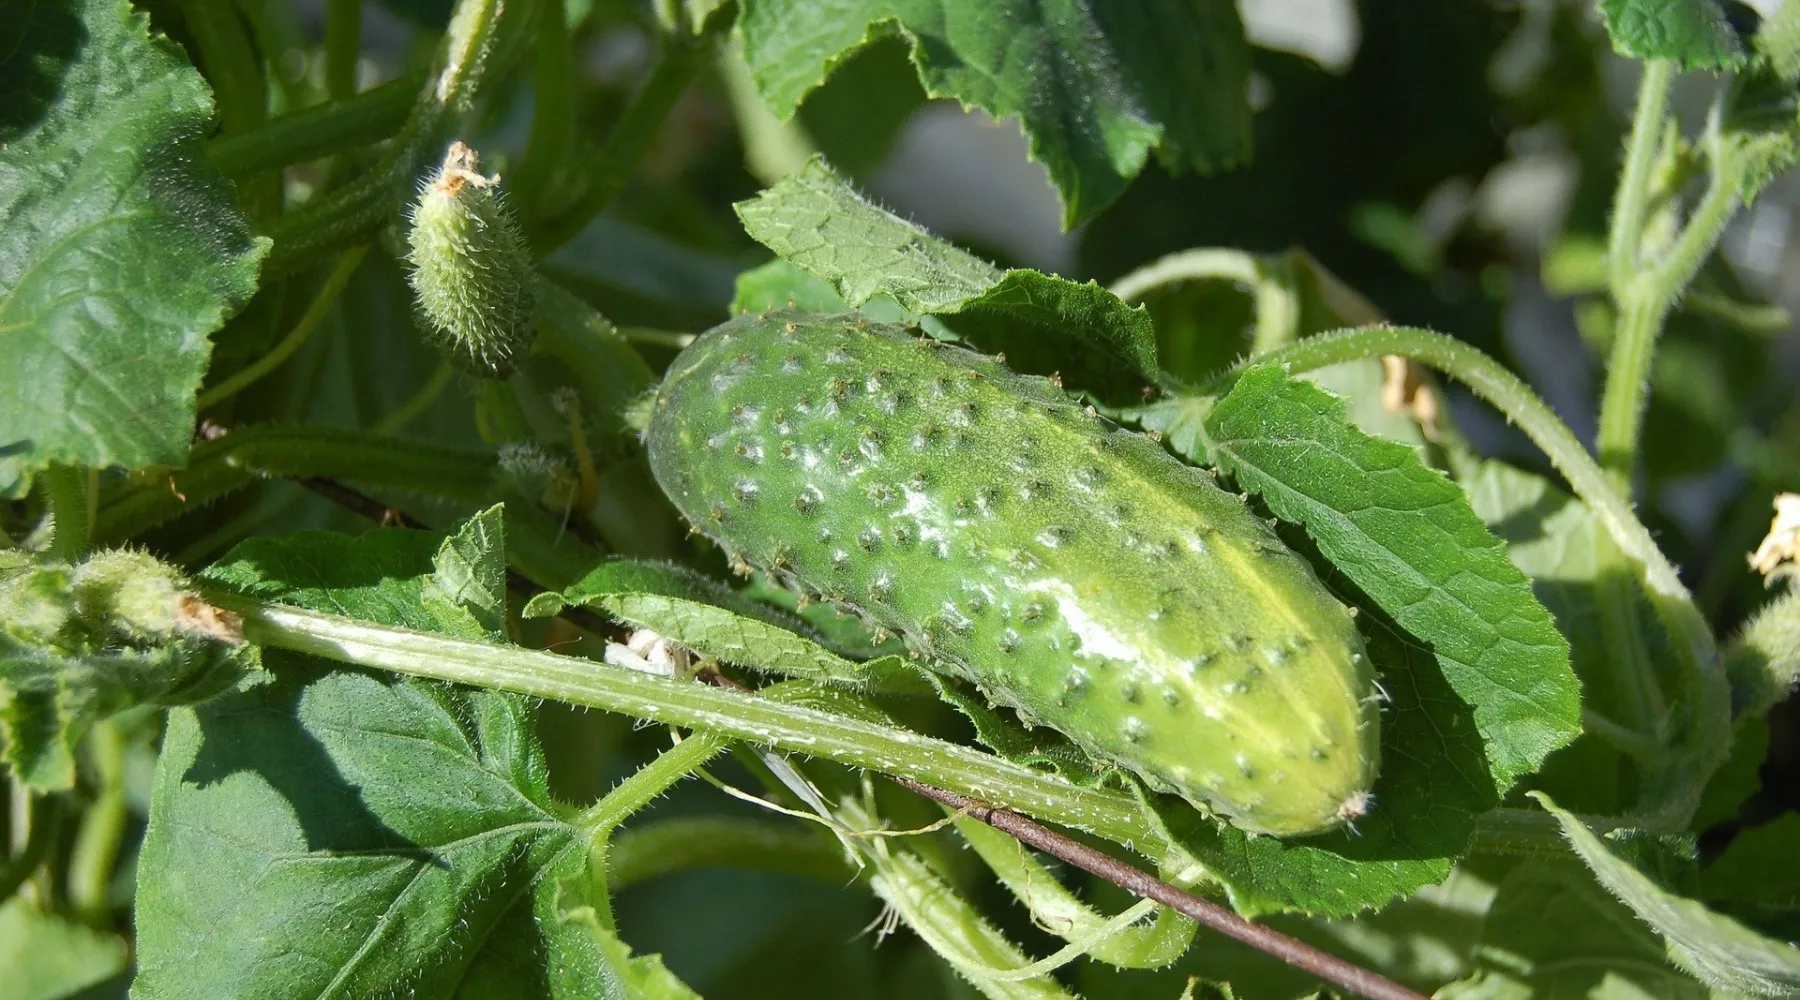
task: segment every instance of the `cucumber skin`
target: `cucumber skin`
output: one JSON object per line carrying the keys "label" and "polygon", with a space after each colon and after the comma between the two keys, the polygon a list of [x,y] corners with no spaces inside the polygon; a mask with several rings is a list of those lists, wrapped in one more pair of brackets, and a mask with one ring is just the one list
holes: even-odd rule
{"label": "cucumber skin", "polygon": [[1294,836],[1320,832],[1363,814],[1377,769],[1379,721],[1373,674],[1349,611],[1243,502],[1141,435],[1120,430],[1042,378],[1018,375],[992,358],[853,317],[778,313],[736,318],[702,335],[676,359],[658,392],[647,436],[653,473],[681,512],[732,556],[904,636],[910,646],[1035,723],[1047,724],[1105,758],[1253,833]]}

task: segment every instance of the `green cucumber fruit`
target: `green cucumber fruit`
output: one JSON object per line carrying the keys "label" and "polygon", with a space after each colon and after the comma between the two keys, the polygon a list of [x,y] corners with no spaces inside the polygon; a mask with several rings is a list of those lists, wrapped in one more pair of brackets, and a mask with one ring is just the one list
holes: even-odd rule
{"label": "green cucumber fruit", "polygon": [[1046,380],[1013,373],[995,359],[858,318],[778,313],[734,319],[701,336],[677,358],[657,393],[647,437],[654,475],[683,514],[734,558],[858,613],[873,626],[902,634],[915,650],[1033,722],[1052,726],[1086,748],[1248,831],[1286,836],[1317,833],[1362,815],[1377,768],[1379,719],[1374,677],[1350,612],[1243,502],[1142,435],[1120,430]]}

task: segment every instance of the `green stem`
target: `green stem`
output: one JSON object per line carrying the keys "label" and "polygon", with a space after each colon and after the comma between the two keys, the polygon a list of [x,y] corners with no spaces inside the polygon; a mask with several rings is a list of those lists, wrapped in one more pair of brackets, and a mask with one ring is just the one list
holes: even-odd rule
{"label": "green stem", "polygon": [[379,435],[367,430],[306,425],[261,425],[237,429],[215,440],[203,442],[191,450],[188,467],[173,473],[143,475],[123,480],[106,491],[95,530],[95,539],[108,543],[121,542],[255,482],[259,478],[327,478],[475,504],[489,500],[493,487],[494,456]]}
{"label": "green stem", "polygon": [[271,373],[303,346],[312,333],[319,325],[368,252],[368,246],[352,247],[341,256],[291,331],[269,352],[200,396],[196,408],[203,412],[230,398]]}
{"label": "green stem", "polygon": [[90,924],[104,927],[110,923],[110,889],[128,818],[125,783],[125,738],[116,719],[107,719],[95,725],[89,736],[89,746],[99,786],[98,796],[83,815],[69,862],[68,885],[70,900],[78,914]]}
{"label": "green stem", "polygon": [[1667,755],[1665,748],[1655,741],[1644,736],[1639,732],[1591,710],[1584,709],[1582,713],[1583,728],[1644,765],[1659,766]]}
{"label": "green stem", "polygon": [[1173,909],[1161,909],[1152,924],[1129,926],[1115,930],[1107,926],[1113,919],[1096,912],[1076,897],[1019,841],[979,820],[964,816],[955,816],[956,829],[993,872],[997,879],[1028,909],[1035,924],[1065,940],[1089,942],[1087,953],[1096,959],[1120,968],[1161,968],[1181,957],[1192,943],[1198,925]]}
{"label": "green stem", "polygon": [[327,0],[325,18],[325,76],[328,95],[335,101],[352,97],[357,92],[357,68],[360,49],[362,22],[362,0]]}
{"label": "green stem", "polygon": [[260,59],[231,0],[180,0],[179,6],[190,35],[194,40],[213,91],[222,130],[228,132],[242,131],[263,122],[267,116],[266,87]]}
{"label": "green stem", "polygon": [[[10,804],[15,813],[15,826],[27,826],[23,844],[18,846],[17,852],[0,863],[0,903],[10,899],[41,865],[56,841],[60,826],[60,810],[55,799],[15,793]],[[15,784],[15,791],[22,786]]]}
{"label": "green stem", "polygon": [[381,434],[391,434],[399,430],[424,413],[437,399],[453,380],[456,371],[446,362],[440,361],[426,381],[417,392],[392,412],[376,423],[374,430]]}
{"label": "green stem", "polygon": [[[1351,361],[1396,354],[1426,364],[1460,381],[1507,416],[1539,447],[1580,497],[1594,511],[1621,550],[1643,566],[1654,590],[1675,600],[1689,600],[1675,570],[1624,501],[1610,490],[1600,469],[1567,426],[1529,388],[1501,364],[1474,347],[1433,331],[1408,327],[1367,327],[1318,334],[1256,359],[1257,364],[1283,365],[1296,374]],[[1244,362],[1214,379],[1204,390],[1210,395],[1222,395],[1249,362]],[[1690,639],[1698,648],[1712,648],[1709,630]]]}
{"label": "green stem", "polygon": [[[1516,808],[1500,808],[1484,814],[1480,819],[1470,845],[1470,852],[1565,861],[1573,856],[1553,817],[1546,813]],[[1602,817],[1586,817],[1594,830],[1609,830],[1631,825]]]}
{"label": "green stem", "polygon": [[453,12],[437,72],[426,81],[401,132],[381,161],[370,173],[277,220],[268,230],[275,244],[264,264],[264,280],[298,270],[315,260],[368,239],[400,213],[412,193],[414,179],[426,164],[427,154],[447,119],[467,111],[479,86],[501,7],[500,0],[461,0]]}
{"label": "green stem", "polygon": [[586,173],[586,189],[572,205],[558,208],[535,229],[533,243],[542,256],[571,239],[606,208],[622,190],[669,113],[703,63],[712,44],[709,36],[691,37],[682,34],[667,37],[661,58],[624,112]]}
{"label": "green stem", "polygon": [[[1664,258],[1648,269],[1633,253],[1631,268],[1612,271],[1612,294],[1619,311],[1602,402],[1596,444],[1602,463],[1611,475],[1615,489],[1628,496],[1640,438],[1644,408],[1656,345],[1669,313],[1714,248],[1739,205],[1739,155],[1737,149],[1718,136],[1716,130],[1709,138],[1710,175],[1707,190]],[[1622,181],[1621,200],[1626,201]]]}
{"label": "green stem", "polygon": [[551,188],[551,182],[566,159],[575,128],[575,94],[576,76],[565,12],[561,2],[550,2],[540,14],[536,44],[533,53],[533,114],[527,147],[510,180],[510,188],[525,200],[522,215],[528,219],[536,218]]}
{"label": "green stem", "polygon": [[1154,861],[1186,865],[1187,859],[1168,845],[1150,840],[1136,802],[1122,792],[1076,786],[1057,776],[1016,765],[987,753],[882,725],[768,698],[597,665],[590,661],[531,650],[446,638],[262,602],[218,591],[208,599],[242,615],[249,640],[346,663],[585,705],[665,724],[691,728],[949,788],[1053,822],[1088,831],[1148,854]]}
{"label": "green stem", "polygon": [[1608,243],[1608,265],[1611,285],[1616,292],[1636,281],[1640,243],[1651,197],[1651,172],[1663,135],[1668,97],[1675,72],[1673,60],[1653,59],[1644,64],[1625,158],[1616,192]]}
{"label": "green stem", "polygon": [[1197,248],[1170,254],[1128,273],[1113,284],[1112,292],[1129,303],[1139,301],[1157,287],[1194,280],[1230,281],[1247,287],[1254,295],[1256,321],[1251,354],[1258,355],[1293,342],[1298,332],[1300,319],[1299,299],[1291,280],[1278,280],[1267,262],[1243,251],[1225,248]]}
{"label": "green stem", "polygon": [[50,554],[53,558],[67,562],[77,561],[87,549],[92,537],[94,527],[90,514],[91,507],[89,493],[90,478],[85,469],[61,465],[51,465],[40,474],[46,503],[53,522],[54,530]]}
{"label": "green stem", "polygon": [[1664,736],[1668,709],[1653,659],[1644,642],[1645,629],[1640,619],[1637,588],[1630,572],[1616,548],[1608,548],[1597,555],[1596,603],[1601,634],[1608,650],[1612,674],[1620,681],[1622,699],[1619,708],[1628,714],[1627,722],[1635,732],[1656,742]]}
{"label": "green stem", "polygon": [[214,167],[231,177],[266,170],[270,170],[328,156],[391,138],[406,122],[427,76],[422,69],[346,98],[304,108],[273,119],[243,132],[222,135],[207,143],[207,157]]}
{"label": "green stem", "polygon": [[[1517,377],[1479,350],[1432,331],[1402,327],[1371,327],[1317,335],[1257,359],[1258,363],[1281,364],[1298,373],[1348,361],[1391,354],[1414,359],[1459,380],[1513,421],[1543,452],[1599,520],[1621,552],[1636,565],[1647,586],[1647,596],[1675,642],[1684,682],[1684,708],[1688,715],[1688,731],[1647,800],[1654,804],[1644,824],[1679,830],[1698,803],[1699,790],[1728,753],[1730,738],[1729,690],[1718,659],[1714,636],[1676,571],[1622,497],[1566,425]],[[1208,392],[1221,394],[1244,366],[1240,365],[1209,383]]]}
{"label": "green stem", "polygon": [[[222,134],[247,133],[267,120],[267,84],[260,55],[246,31],[242,19],[231,0],[180,0],[179,9],[197,48],[216,102]],[[252,222],[278,216],[283,203],[280,177],[270,172],[239,178],[240,200]]]}
{"label": "green stem", "polygon": [[1637,449],[1642,413],[1655,346],[1671,303],[1657,290],[1647,292],[1625,291],[1616,324],[1595,444],[1611,488],[1628,497],[1632,494],[1630,481]]}
{"label": "green stem", "polygon": [[728,748],[731,742],[729,738],[713,732],[696,732],[664,751],[616,786],[573,822],[592,838],[606,838],[621,824]]}

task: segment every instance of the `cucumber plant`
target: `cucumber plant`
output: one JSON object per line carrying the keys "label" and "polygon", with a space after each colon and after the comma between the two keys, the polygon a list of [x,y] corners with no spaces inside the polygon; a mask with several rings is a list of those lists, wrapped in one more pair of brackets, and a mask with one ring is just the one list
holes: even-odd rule
{"label": "cucumber plant", "polygon": [[[1790,697],[1800,670],[1800,445],[1783,274],[1785,172],[1800,140],[1800,9],[1794,1],[1614,0],[1589,4],[1323,4],[1348,34],[1282,32],[1282,5],[1209,0],[1072,5],[735,2],[302,4],[42,0],[0,21],[0,774],[0,995],[177,997],[1213,996],[1793,996],[1800,987],[1800,812]],[[859,192],[868,188],[967,242],[939,238]],[[953,133],[981,114],[1019,128]]]}

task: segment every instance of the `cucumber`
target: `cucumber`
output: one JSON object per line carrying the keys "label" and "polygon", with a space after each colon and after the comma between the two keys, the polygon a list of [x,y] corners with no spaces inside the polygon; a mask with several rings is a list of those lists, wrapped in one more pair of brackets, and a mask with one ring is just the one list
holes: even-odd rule
{"label": "cucumber", "polygon": [[1314,574],[1243,502],[1142,435],[1119,429],[1045,379],[1014,374],[999,360],[927,339],[909,328],[797,312],[735,318],[701,336],[677,358],[656,395],[646,438],[656,479],[683,514],[741,565],[761,568],[793,587],[838,603],[877,628],[897,632],[935,668],[972,682],[990,698],[1065,734],[1097,758],[1111,761],[1250,832],[1290,837],[1320,832],[1363,815],[1377,768],[1379,725],[1374,676],[1349,610],[1326,591]]}

